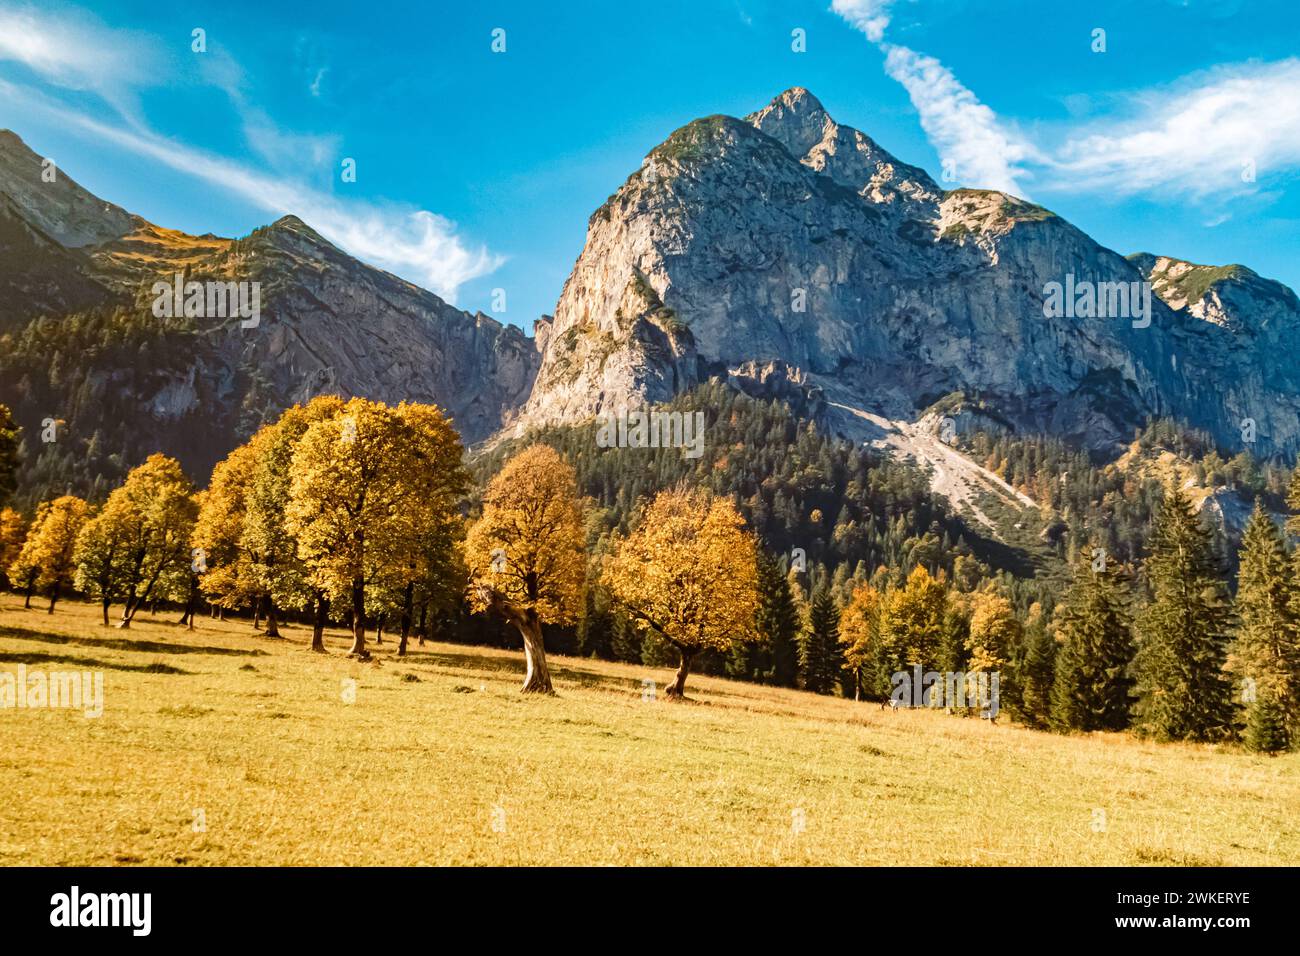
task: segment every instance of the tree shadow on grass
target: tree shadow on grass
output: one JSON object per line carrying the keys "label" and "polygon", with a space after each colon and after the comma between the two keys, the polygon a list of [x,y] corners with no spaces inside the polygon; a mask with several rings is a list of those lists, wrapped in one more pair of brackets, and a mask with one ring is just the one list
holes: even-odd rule
{"label": "tree shadow on grass", "polygon": [[[508,676],[522,683],[524,672],[522,650],[518,660],[491,655],[484,655],[470,651],[453,653],[420,651],[418,657],[412,654],[400,659],[410,663],[425,663],[456,670],[472,669],[486,671],[494,675]],[[604,675],[567,666],[548,657],[548,668],[554,681],[560,684],[576,685],[584,689],[613,690],[640,693],[641,687],[639,681],[616,675]],[[557,691],[562,691],[563,687],[556,686]]]}
{"label": "tree shadow on grass", "polygon": [[256,648],[245,649],[198,645],[169,644],[151,641],[107,638],[80,638],[0,625],[0,638],[9,638],[60,645],[66,644],[114,650],[169,654],[186,654],[195,653],[219,655],[264,656],[266,652]]}
{"label": "tree shadow on grass", "polygon": [[0,653],[0,664],[19,664],[43,666],[52,665],[66,665],[91,670],[109,670],[176,675],[188,675],[194,673],[157,662],[146,664],[131,664],[103,661],[95,659],[65,655],[36,653],[32,654],[8,653]]}

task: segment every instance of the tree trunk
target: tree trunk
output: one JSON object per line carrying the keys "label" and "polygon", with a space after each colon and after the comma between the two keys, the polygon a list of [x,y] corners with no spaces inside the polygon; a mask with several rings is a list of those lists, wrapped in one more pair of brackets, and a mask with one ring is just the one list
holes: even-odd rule
{"label": "tree trunk", "polygon": [[375,638],[376,644],[381,645],[383,644],[382,638],[387,616],[386,614],[380,614],[377,619],[376,623]]}
{"label": "tree trunk", "polygon": [[265,598],[266,614],[266,629],[265,636],[269,638],[278,638],[281,636],[279,631],[274,600],[270,594],[267,594]]}
{"label": "tree trunk", "polygon": [[685,695],[685,689],[686,681],[690,671],[690,664],[696,652],[688,650],[679,646],[680,664],[673,681],[665,688],[665,696],[671,699],[683,699]]}
{"label": "tree trunk", "polygon": [[370,655],[365,646],[364,591],[364,580],[358,578],[353,581],[352,588],[352,627],[354,639],[347,656],[354,656],[361,660],[369,659]]}
{"label": "tree trunk", "polygon": [[52,614],[60,594],[60,585],[57,580],[52,586],[51,590],[49,607],[47,611],[48,614]]}
{"label": "tree trunk", "polygon": [[253,626],[254,630],[261,630],[262,600],[261,595],[254,599],[254,613]]}
{"label": "tree trunk", "polygon": [[31,601],[35,588],[36,574],[31,574],[28,579],[25,590],[25,598],[24,609],[30,609],[31,605]]}
{"label": "tree trunk", "polygon": [[526,660],[526,675],[520,692],[550,694],[554,693],[546,661],[540,618],[533,608],[520,609],[505,599],[500,593],[482,585],[479,591],[491,608],[515,625],[523,640]]}
{"label": "tree trunk", "polygon": [[329,600],[323,593],[317,593],[311,650],[317,652],[325,652],[325,647],[323,641],[323,632],[327,622]]}
{"label": "tree trunk", "polygon": [[419,621],[417,632],[419,646],[425,646],[428,603],[426,602],[421,605]]}
{"label": "tree trunk", "polygon": [[412,622],[414,582],[409,580],[405,588],[404,599],[400,622],[400,635],[398,651],[398,656],[405,656]]}
{"label": "tree trunk", "polygon": [[106,627],[110,626],[109,615],[111,601],[107,597],[101,600],[102,608],[103,626]]}
{"label": "tree trunk", "polygon": [[195,604],[197,599],[198,581],[198,576],[192,573],[190,576],[190,583],[187,596],[184,614],[181,623],[186,624],[189,630],[195,630]]}
{"label": "tree trunk", "polygon": [[523,639],[526,661],[526,673],[521,691],[527,693],[553,694],[554,692],[547,664],[540,621],[534,611],[529,610],[518,616],[515,623]]}

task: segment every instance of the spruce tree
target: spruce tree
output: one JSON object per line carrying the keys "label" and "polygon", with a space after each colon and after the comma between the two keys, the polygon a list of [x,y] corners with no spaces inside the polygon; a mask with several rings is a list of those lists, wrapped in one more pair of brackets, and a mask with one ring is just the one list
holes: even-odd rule
{"label": "spruce tree", "polygon": [[1125,602],[1126,587],[1118,571],[1109,566],[1099,572],[1083,561],[1076,564],[1074,581],[1057,616],[1057,629],[1062,642],[1057,655],[1051,702],[1051,724],[1059,730],[1121,730],[1129,726],[1132,680],[1128,673],[1135,649]]}
{"label": "spruce tree", "polygon": [[1229,669],[1239,683],[1239,698],[1247,707],[1247,717],[1264,712],[1271,713],[1274,708],[1254,706],[1252,699],[1267,698],[1275,703],[1283,721],[1294,732],[1300,713],[1296,699],[1300,690],[1300,601],[1283,535],[1258,500],[1254,512],[1244,533],[1239,553],[1240,567],[1236,604],[1239,626],[1229,659]]}
{"label": "spruce tree", "polygon": [[761,602],[756,626],[761,639],[753,644],[740,644],[735,647],[728,663],[728,673],[748,679],[789,687],[797,686],[798,664],[799,615],[786,575],[776,560],[763,550],[759,558],[758,584]]}
{"label": "spruce tree", "polygon": [[1224,670],[1231,614],[1213,550],[1211,533],[1200,521],[1186,495],[1177,488],[1166,493],[1154,523],[1146,576],[1153,600],[1140,618],[1140,643],[1136,660],[1139,696],[1138,711],[1140,729],[1160,740],[1220,740],[1232,733],[1231,684]]}
{"label": "spruce tree", "polygon": [[1248,749],[1262,753],[1276,753],[1287,750],[1290,745],[1290,735],[1288,731],[1285,712],[1281,702],[1271,695],[1258,695],[1248,706],[1244,741]]}
{"label": "spruce tree", "polygon": [[828,587],[821,585],[814,593],[809,614],[809,626],[802,643],[800,660],[804,689],[823,694],[832,693],[834,686],[840,675],[843,663],[843,655],[839,640],[839,612]]}
{"label": "spruce tree", "polygon": [[1040,618],[1028,625],[1025,638],[1027,648],[1021,670],[1016,679],[1019,690],[1019,705],[1017,717],[1028,726],[1041,729],[1047,727],[1050,719],[1051,700],[1057,651],[1055,640]]}

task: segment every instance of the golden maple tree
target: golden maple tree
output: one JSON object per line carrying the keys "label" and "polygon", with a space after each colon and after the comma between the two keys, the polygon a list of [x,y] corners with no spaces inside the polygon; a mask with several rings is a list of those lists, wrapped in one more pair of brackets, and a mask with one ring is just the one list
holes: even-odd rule
{"label": "golden maple tree", "polygon": [[[397,410],[375,401],[353,397],[334,414],[310,424],[294,447],[285,523],[315,587],[347,602],[351,610],[353,641],[349,654],[365,660],[370,656],[365,646],[367,599],[374,603],[374,587],[396,568],[410,569],[411,553],[441,521],[450,522],[464,484],[459,437],[440,411],[433,407],[403,406]],[[432,556],[436,562],[452,562],[451,548]]]}
{"label": "golden maple tree", "polygon": [[529,447],[511,459],[491,481],[483,497],[483,514],[469,531],[465,548],[470,581],[469,598],[473,610],[495,610],[516,627],[523,639],[526,663],[523,692],[553,693],[553,687],[546,662],[542,624],[574,624],[584,612],[585,566],[583,512],[573,467],[553,448],[540,444]]}
{"label": "golden maple tree", "polygon": [[85,501],[75,496],[67,495],[55,499],[39,512],[39,523],[34,523],[21,551],[20,562],[36,570],[35,586],[48,589],[50,600],[48,611],[52,613],[63,590],[72,584],[76,566],[75,555],[78,537],[89,516],[90,508]]}
{"label": "golden maple tree", "polygon": [[606,568],[605,579],[613,595],[640,627],[651,630],[679,650],[680,665],[675,678],[665,691],[670,698],[682,698],[693,658],[706,649],[726,650],[735,643],[756,640],[756,617],[759,609],[757,545],[732,502],[702,490],[680,490],[663,491],[647,505],[635,530],[618,545]]}

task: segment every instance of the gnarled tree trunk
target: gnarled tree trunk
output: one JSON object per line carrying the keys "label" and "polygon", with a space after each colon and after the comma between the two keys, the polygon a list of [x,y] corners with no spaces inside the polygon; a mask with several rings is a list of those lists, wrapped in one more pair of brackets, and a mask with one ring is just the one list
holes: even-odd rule
{"label": "gnarled tree trunk", "polygon": [[516,627],[523,640],[526,663],[526,675],[520,692],[550,694],[554,692],[546,660],[540,618],[534,609],[516,607],[495,590],[485,589],[490,606]]}
{"label": "gnarled tree trunk", "polygon": [[690,666],[696,651],[687,649],[677,644],[680,656],[680,664],[673,681],[665,689],[665,696],[672,699],[684,699],[686,681],[690,671]]}

